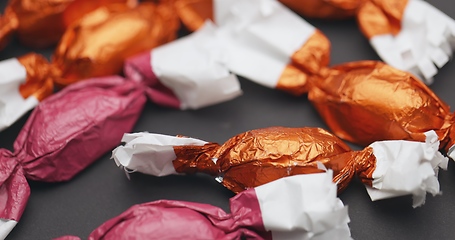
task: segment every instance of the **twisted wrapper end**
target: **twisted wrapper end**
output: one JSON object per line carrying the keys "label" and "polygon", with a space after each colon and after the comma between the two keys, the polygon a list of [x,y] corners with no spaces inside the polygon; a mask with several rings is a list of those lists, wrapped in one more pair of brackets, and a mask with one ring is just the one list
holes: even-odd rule
{"label": "twisted wrapper end", "polygon": [[372,201],[411,194],[413,195],[413,208],[422,206],[425,202],[427,192],[434,196],[441,193],[439,183],[437,177],[439,168],[447,169],[448,158],[444,157],[439,151],[439,139],[434,131],[425,132],[426,138],[426,143],[400,140],[392,141],[379,141],[370,145],[373,149],[376,160],[376,168],[373,173],[372,187],[366,187]]}
{"label": "twisted wrapper end", "polygon": [[119,167],[123,168],[127,174],[134,172],[139,172],[155,176],[164,176],[173,174],[177,174],[172,161],[176,159],[176,157],[173,146],[190,145],[203,145],[207,142],[198,139],[178,137],[142,132],[137,133],[125,134],[121,140],[126,144],[113,149],[111,157]]}
{"label": "twisted wrapper end", "polygon": [[410,0],[406,6],[401,21],[401,30],[396,34],[391,33],[374,35],[370,39],[370,43],[384,61],[393,66],[401,70],[408,71],[418,76],[428,85],[433,84],[433,77],[438,73],[438,69],[443,67],[451,59],[455,45],[455,21],[435,7],[424,1],[418,0]]}

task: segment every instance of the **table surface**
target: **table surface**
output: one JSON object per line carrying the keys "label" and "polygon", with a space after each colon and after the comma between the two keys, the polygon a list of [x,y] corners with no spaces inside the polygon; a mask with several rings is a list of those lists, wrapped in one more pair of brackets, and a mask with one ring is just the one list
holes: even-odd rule
{"label": "table surface", "polygon": [[[85,239],[91,231],[109,219],[123,212],[132,205],[161,199],[184,200],[212,204],[229,212],[229,198],[235,195],[215,181],[212,177],[204,175],[156,177],[132,173],[130,181],[110,158],[110,152],[106,154],[67,183],[43,183],[30,181],[31,195],[23,216],[16,227],[6,239],[50,239],[64,235],[76,235]],[[239,133],[254,129],[272,126],[300,127],[307,126],[327,128],[306,96],[294,97],[280,91],[266,88],[241,78],[241,84],[244,94],[234,100],[199,110],[184,111],[160,107],[148,102],[133,132],[144,131],[173,135],[181,134],[209,141],[222,143]],[[356,178],[339,197],[349,208],[351,234],[354,239],[453,239],[455,232],[455,166],[451,160],[448,170],[440,172],[439,179],[443,195],[433,197],[428,194],[426,204],[413,210],[411,197],[407,196],[374,202],[370,200],[363,185]],[[360,32],[356,22],[352,20],[334,21],[307,20],[325,34],[332,42],[331,65],[357,60],[380,59]],[[451,106],[455,106],[454,88],[455,62],[451,61],[441,69],[430,87],[436,94]],[[12,150],[12,144],[28,115],[0,134],[0,147]],[[28,49],[13,41],[8,47],[0,52],[0,60],[22,55],[35,50]],[[452,1],[432,0],[428,2],[455,19],[455,6]],[[52,49],[36,51],[50,57]],[[3,10],[6,1],[2,1],[1,8]],[[351,145],[355,150],[360,147]]]}

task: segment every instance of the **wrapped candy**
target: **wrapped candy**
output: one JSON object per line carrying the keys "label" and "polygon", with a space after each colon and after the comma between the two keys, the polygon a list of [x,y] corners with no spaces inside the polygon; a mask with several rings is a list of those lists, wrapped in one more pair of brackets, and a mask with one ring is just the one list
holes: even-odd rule
{"label": "wrapped candy", "polygon": [[[146,239],[151,237],[158,239],[276,239],[351,239],[348,225],[349,219],[347,209],[336,195],[336,185],[331,182],[332,172],[328,172],[303,175],[299,175],[283,178],[258,187],[247,190],[230,199],[230,213],[226,213],[221,209],[212,205],[182,201],[162,200],[140,204],[133,206],[121,214],[109,220],[97,228],[89,235],[88,240],[117,238],[119,236],[129,239]],[[61,240],[75,240],[80,238],[73,236],[65,236],[56,239]],[[184,231],[181,226],[185,226]]]}
{"label": "wrapped candy", "polygon": [[426,84],[432,84],[433,78],[438,72],[438,68],[442,68],[450,59],[453,53],[455,46],[455,20],[454,20],[439,10],[423,0],[417,0],[397,1],[393,1],[376,0],[365,3],[359,10],[357,16],[360,28],[380,57],[388,64],[399,69],[413,73],[423,79]]}
{"label": "wrapped candy", "polygon": [[[72,45],[65,54],[75,53],[82,49],[84,54],[98,53],[102,61],[82,57],[71,60],[61,55],[62,66],[57,68],[55,64],[49,64],[42,56],[35,54],[29,54],[18,59],[11,59],[0,62],[0,74],[5,75],[4,82],[5,90],[9,93],[0,99],[3,103],[0,107],[0,131],[13,123],[28,111],[38,104],[37,100],[28,96],[39,95],[39,102],[52,93],[53,84],[64,85],[74,82],[78,77],[96,75],[101,75],[119,71],[116,65],[123,64],[123,72],[127,78],[139,82],[146,82],[152,87],[145,89],[146,93],[156,103],[171,107],[182,109],[195,109],[234,98],[241,94],[239,82],[235,75],[230,73],[224,64],[214,64],[210,61],[211,57],[210,47],[198,42],[198,50],[205,48],[206,55],[189,53],[196,52],[193,43],[201,39],[195,34],[157,48],[151,52],[147,51],[128,57],[131,53],[143,47],[130,48],[131,44],[137,45],[136,37],[131,35],[127,38],[124,46],[119,46],[111,51],[101,47],[99,51],[90,46]],[[19,59],[40,59],[26,65]],[[154,9],[153,5],[140,5],[146,9]],[[128,19],[124,18],[117,19],[118,22],[124,22]],[[103,7],[91,14],[102,12]],[[98,43],[104,43],[110,39],[104,39]],[[152,40],[147,40],[147,44],[156,42]],[[182,50],[189,54],[181,54]],[[164,38],[156,37],[157,41]],[[64,75],[62,69],[67,69]],[[129,15],[123,12],[121,14]]]}
{"label": "wrapped candy", "polygon": [[214,61],[222,63],[233,72],[257,83],[268,87],[283,90],[295,95],[308,93],[308,97],[329,127],[338,137],[363,146],[382,140],[406,140],[425,141],[425,131],[434,130],[441,141],[440,148],[448,152],[450,156],[455,157],[452,149],[455,143],[453,130],[454,116],[448,105],[412,74],[398,70],[381,62],[371,61],[361,61],[342,64],[331,68],[327,66],[329,62],[330,42],[321,32],[275,1],[264,0],[259,3],[252,1],[241,1],[219,9],[217,20],[218,27],[213,27],[210,35],[206,33],[206,39],[217,39],[219,55]]}
{"label": "wrapped candy", "polygon": [[[451,58],[455,44],[455,21],[432,5],[422,0],[345,0],[341,1],[335,0],[309,0],[305,1],[291,0],[280,0],[280,2],[303,16],[311,18],[336,19],[356,17],[360,28],[382,60],[394,67],[404,71],[408,71],[416,75],[428,85],[433,82],[433,78],[437,73],[439,68],[443,67]],[[180,10],[178,15],[189,29],[194,31],[203,25],[204,19],[213,19],[218,25],[220,14],[237,1],[211,0],[179,0],[176,4]]]}
{"label": "wrapped candy", "polygon": [[112,157],[117,165],[129,172],[139,172],[156,176],[174,174],[202,172],[214,176],[227,188],[236,193],[255,187],[286,176],[321,172],[325,167],[334,171],[333,181],[338,185],[338,191],[344,190],[355,176],[359,176],[366,186],[372,200],[376,200],[411,194],[414,199],[413,207],[421,206],[425,202],[426,191],[434,195],[439,194],[439,185],[437,175],[439,167],[447,169],[447,160],[438,150],[439,141],[434,131],[427,132],[425,142],[397,140],[393,141],[378,141],[359,151],[353,151],[337,137],[320,128],[295,128],[274,127],[249,131],[236,135],[221,145],[192,138],[148,133],[125,134],[122,140],[125,144],[114,149]]}
{"label": "wrapped candy", "polygon": [[97,79],[89,80],[76,84],[61,91],[41,102],[34,110],[15,141],[13,152],[1,148],[0,171],[0,188],[5,190],[0,192],[0,198],[5,200],[4,204],[0,205],[0,236],[6,237],[19,220],[25,208],[30,192],[28,184],[26,179],[49,182],[56,182],[69,180],[75,175],[115,146],[124,131],[131,130],[140,114],[146,100],[140,85],[119,77],[110,77],[103,79]]}
{"label": "wrapped candy", "polygon": [[[157,104],[176,107],[176,103],[193,108],[197,108],[225,101],[237,96],[240,92],[240,87],[235,76],[227,79],[231,82],[230,91],[225,90],[225,85],[215,86],[208,81],[198,84],[203,89],[205,84],[210,85],[210,98],[205,98],[204,104],[193,103],[194,99],[180,99],[175,94],[173,99],[162,97],[174,90],[162,86],[156,78],[148,78],[132,80],[118,76],[110,76],[101,78],[90,79],[73,84],[42,101],[34,110],[16,139],[13,152],[1,148],[0,165],[0,190],[0,199],[6,199],[5,204],[0,205],[0,237],[8,234],[20,218],[24,209],[30,192],[26,179],[49,182],[56,182],[69,180],[76,174],[108,151],[116,146],[125,132],[131,131],[143,108],[147,96]],[[203,94],[197,89],[186,89],[190,95],[193,91],[202,96],[198,98],[204,98]],[[24,107],[27,102],[36,103],[36,99],[25,99]],[[10,66],[20,66],[18,62],[11,60]],[[14,88],[16,78],[12,78],[11,83]],[[8,107],[15,107],[8,105],[4,110],[13,111]],[[25,94],[29,85],[25,84]],[[128,73],[135,74],[132,68]]]}
{"label": "wrapped candy", "polygon": [[342,1],[326,0],[299,1],[295,0],[283,0],[281,2],[303,16],[328,19],[333,18],[356,17],[361,31],[369,39],[370,43],[381,59],[390,65],[401,70],[413,73],[429,85],[433,82],[433,78],[437,73],[439,68],[443,67],[451,58],[455,44],[455,21],[444,13],[427,2],[422,0],[346,0]]}
{"label": "wrapped candy", "polygon": [[118,8],[117,5],[110,5],[99,8],[86,15],[79,21],[68,28],[63,36],[52,57],[52,62],[61,72],[61,78],[57,83],[64,86],[85,78],[104,76],[108,75],[119,74],[123,67],[123,63],[125,59],[163,44],[175,39],[178,28],[178,18],[174,16],[171,8],[166,4],[141,3],[137,7],[130,9]]}
{"label": "wrapped candy", "polygon": [[10,0],[4,12],[4,15],[0,17],[0,49],[6,46],[11,35],[15,33],[21,43],[29,47],[38,48],[48,47],[57,43],[65,30],[71,23],[75,22],[85,14],[99,7],[115,3],[130,7],[137,5],[137,0],[45,0],[37,1],[19,0]]}

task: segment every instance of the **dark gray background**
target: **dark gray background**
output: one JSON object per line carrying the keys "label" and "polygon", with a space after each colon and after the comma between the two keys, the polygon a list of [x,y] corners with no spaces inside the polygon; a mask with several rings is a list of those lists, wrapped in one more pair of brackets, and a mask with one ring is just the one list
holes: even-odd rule
{"label": "dark gray background", "polygon": [[[110,152],[104,156],[69,182],[52,184],[35,182],[30,182],[31,196],[21,220],[7,239],[49,239],[70,234],[86,238],[91,231],[107,220],[119,214],[135,204],[162,199],[173,199],[208,203],[229,211],[228,201],[233,194],[208,176],[203,175],[185,176],[153,177],[134,173],[129,181],[110,158]],[[271,126],[286,126],[290,127],[313,126],[327,128],[305,96],[294,97],[280,91],[268,89],[241,78],[241,83],[244,94],[232,101],[195,111],[183,111],[161,107],[148,103],[133,131],[146,131],[173,135],[181,134],[220,143],[239,133],[253,129]],[[439,178],[443,194],[435,197],[429,196],[425,205],[416,209],[411,208],[412,201],[409,196],[375,202],[371,202],[363,186],[357,179],[340,196],[344,203],[349,206],[350,224],[352,235],[355,239],[455,239],[455,166],[450,161],[448,171],[442,171]],[[357,60],[378,59],[377,55],[360,32],[355,20],[337,21],[308,21],[328,36],[332,43],[331,65]],[[453,94],[455,87],[455,64],[453,60],[440,70],[431,88],[445,101],[451,106],[455,106],[455,98]],[[0,147],[12,150],[12,144],[28,115],[10,128],[0,133]],[[32,51],[13,41],[5,50],[0,51],[0,60],[18,56]],[[453,18],[455,17],[455,7],[451,0],[431,0],[429,2]],[[53,49],[47,49],[38,51],[49,57]],[[1,6],[3,10],[6,1],[2,1]]]}

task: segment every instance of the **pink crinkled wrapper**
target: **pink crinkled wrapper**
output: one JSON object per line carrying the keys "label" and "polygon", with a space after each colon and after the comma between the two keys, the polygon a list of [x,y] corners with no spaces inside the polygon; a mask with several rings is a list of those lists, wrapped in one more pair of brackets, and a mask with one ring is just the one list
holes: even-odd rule
{"label": "pink crinkled wrapper", "polygon": [[26,179],[47,182],[56,182],[67,181],[118,144],[124,133],[132,130],[146,102],[146,97],[144,93],[145,86],[139,83],[116,76],[86,80],[68,87],[41,102],[33,111],[14,143],[14,153],[4,149],[0,149],[0,201],[6,204],[0,204],[0,219],[19,221],[31,192]]}
{"label": "pink crinkled wrapper", "polygon": [[[248,239],[271,239],[271,233],[265,230],[262,221],[260,208],[254,190],[250,189],[232,198],[230,202],[231,213],[227,213],[217,207],[207,204],[181,201],[165,200],[150,202],[133,206],[121,214],[111,219],[104,223],[92,232],[88,238],[89,240],[102,239],[211,239],[241,239],[241,237]],[[57,239],[61,240],[81,239],[74,236],[65,236]]]}
{"label": "pink crinkled wrapper", "polygon": [[[243,191],[230,199],[230,214],[218,207],[207,204],[173,200],[162,200],[134,205],[119,215],[107,221],[97,228],[88,236],[88,240],[107,239],[247,239],[307,239],[330,240],[334,239],[351,240],[349,224],[348,208],[336,196],[336,185],[332,180],[333,172],[329,170],[322,173],[296,175],[279,179],[260,186]],[[56,239],[59,240],[75,240],[80,238],[76,236],[68,235]]]}

